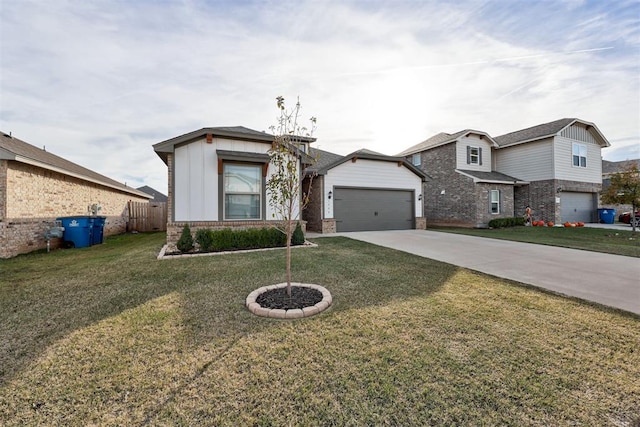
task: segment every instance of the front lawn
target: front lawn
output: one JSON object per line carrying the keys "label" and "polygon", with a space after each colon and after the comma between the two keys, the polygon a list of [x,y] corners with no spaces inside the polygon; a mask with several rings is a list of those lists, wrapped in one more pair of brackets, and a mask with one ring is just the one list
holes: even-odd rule
{"label": "front lawn", "polygon": [[624,426],[640,421],[640,321],[637,316],[564,298],[446,264],[344,238],[318,238],[319,247],[293,250],[294,279],[323,285],[333,293],[334,306],[318,316],[296,321],[278,321],[253,316],[243,306],[246,295],[257,287],[283,281],[284,252],[274,251],[158,261],[154,259],[165,237],[160,233],[109,237],[104,245],[23,256],[0,263],[0,425],[354,425],[609,425]]}
{"label": "front lawn", "polygon": [[428,229],[432,231],[441,231],[483,237],[571,248],[636,257],[640,257],[640,233],[623,230],[582,227],[533,227],[518,226],[509,228],[487,229],[478,229],[443,227],[433,227]]}

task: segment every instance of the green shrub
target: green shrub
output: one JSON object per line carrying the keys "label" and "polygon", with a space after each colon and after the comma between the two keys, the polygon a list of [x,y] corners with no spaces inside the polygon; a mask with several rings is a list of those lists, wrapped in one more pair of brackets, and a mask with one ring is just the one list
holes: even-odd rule
{"label": "green shrub", "polygon": [[178,249],[182,252],[188,252],[192,249],[194,244],[190,228],[188,223],[183,227],[181,235],[176,245]]}
{"label": "green shrub", "polygon": [[300,223],[298,222],[294,231],[292,235],[291,244],[294,245],[303,245],[305,242],[305,237]]}
{"label": "green shrub", "polygon": [[209,229],[199,229],[196,233],[195,240],[198,244],[200,248],[200,251],[205,252],[210,252],[214,250],[214,244],[213,231]]}
{"label": "green shrub", "polygon": [[491,220],[488,224],[490,228],[502,228],[518,226],[523,226],[525,223],[525,219],[522,217],[509,217],[507,218],[499,218]]}
{"label": "green shrub", "polygon": [[276,247],[282,247],[286,245],[286,235],[276,228],[269,228],[238,230],[228,229],[216,230],[205,229],[199,230],[196,234],[196,241],[199,245],[202,252],[214,252],[232,250],[254,249]]}

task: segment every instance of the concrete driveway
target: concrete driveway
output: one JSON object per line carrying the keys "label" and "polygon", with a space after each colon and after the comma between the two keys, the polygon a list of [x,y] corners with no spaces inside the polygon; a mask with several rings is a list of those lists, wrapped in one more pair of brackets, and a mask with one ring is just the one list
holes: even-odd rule
{"label": "concrete driveway", "polygon": [[516,242],[441,232],[418,230],[400,230],[394,231],[355,232],[333,234],[347,237],[441,261],[508,279],[547,289],[557,293],[571,296],[640,314],[640,259],[636,258],[542,245]]}

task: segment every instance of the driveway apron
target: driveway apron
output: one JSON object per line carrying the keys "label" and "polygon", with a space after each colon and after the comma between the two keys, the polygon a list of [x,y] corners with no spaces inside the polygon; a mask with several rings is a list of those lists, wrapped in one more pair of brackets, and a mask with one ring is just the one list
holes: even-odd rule
{"label": "driveway apron", "polygon": [[338,233],[343,236],[445,262],[500,277],[547,289],[557,293],[575,297],[635,313],[640,315],[640,259],[636,258],[580,250],[439,232],[418,230],[388,231]]}

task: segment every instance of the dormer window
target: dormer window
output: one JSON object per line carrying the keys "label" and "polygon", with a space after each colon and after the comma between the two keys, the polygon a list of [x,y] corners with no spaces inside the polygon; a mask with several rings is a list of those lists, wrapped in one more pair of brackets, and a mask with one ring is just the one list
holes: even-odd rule
{"label": "dormer window", "polygon": [[471,146],[467,146],[467,164],[478,165],[482,165],[482,149],[479,147]]}

